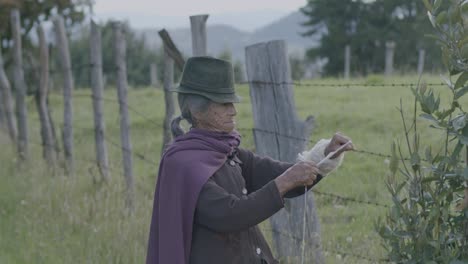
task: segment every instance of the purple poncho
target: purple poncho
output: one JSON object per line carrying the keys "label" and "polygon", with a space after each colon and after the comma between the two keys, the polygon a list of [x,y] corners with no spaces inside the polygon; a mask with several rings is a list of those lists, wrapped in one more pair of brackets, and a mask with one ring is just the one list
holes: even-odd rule
{"label": "purple poncho", "polygon": [[198,129],[191,129],[188,133],[176,138],[165,152],[161,160],[155,193],[146,264],[188,264],[190,255],[193,223],[194,214],[199,193],[206,182],[225,162],[240,144],[240,135],[236,132],[228,133],[214,132]]}

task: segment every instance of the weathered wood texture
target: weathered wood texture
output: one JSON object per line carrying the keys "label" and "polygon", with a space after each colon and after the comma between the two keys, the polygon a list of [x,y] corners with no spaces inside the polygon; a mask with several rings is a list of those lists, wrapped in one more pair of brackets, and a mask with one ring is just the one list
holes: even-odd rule
{"label": "weathered wood texture", "polygon": [[14,84],[16,95],[16,111],[18,134],[17,142],[19,159],[25,160],[28,156],[28,135],[27,112],[27,106],[25,102],[27,89],[24,77],[23,64],[21,35],[20,14],[16,8],[11,11],[11,21],[10,21],[12,29],[13,45],[14,80]]}
{"label": "weathered wood texture", "polygon": [[180,71],[182,71],[185,64],[185,61],[181,53],[172,40],[168,32],[164,29],[163,29],[158,32],[158,33],[162,40],[163,41],[164,51],[168,53],[173,60],[174,60],[175,64]]}
{"label": "weathered wood texture", "polygon": [[28,156],[28,135],[27,112],[27,106],[25,102],[27,89],[24,77],[23,65],[21,33],[20,18],[19,10],[15,9],[11,11],[11,22],[13,41],[13,52],[14,74],[14,84],[16,96],[16,112],[18,133],[17,144],[19,158],[25,160]]}
{"label": "weathered wood texture", "polygon": [[3,104],[1,102],[3,101],[2,97],[2,93],[0,88],[0,129],[5,130],[6,130],[6,123],[5,112]]}
{"label": "weathered wood texture", "polygon": [[66,166],[67,173],[74,174],[73,145],[73,108],[72,99],[74,86],[68,39],[66,33],[64,21],[63,17],[57,16],[54,20],[54,25],[56,33],[56,38],[57,46],[59,50],[59,54],[63,79],[64,116],[63,133],[63,143]]}
{"label": "weathered wood texture", "polygon": [[419,49],[418,54],[418,62],[417,71],[418,75],[419,75],[423,74],[424,70],[425,58],[425,50],[423,49]]}
{"label": "weathered wood texture", "polygon": [[[297,154],[305,149],[310,134],[313,128],[314,118],[310,115],[306,121],[300,121],[296,113],[292,86],[291,74],[285,41],[274,41],[247,46],[246,50],[246,65],[253,111],[254,125],[254,137],[257,154],[265,155],[281,161],[296,162]],[[303,197],[288,200],[289,211],[282,210],[270,219],[272,229],[286,232],[295,237],[301,238],[303,234],[302,230],[304,206]],[[314,197],[310,191],[308,197],[308,213],[306,239],[307,243],[312,245],[307,248],[307,263],[323,263],[324,259],[321,250],[319,221],[316,213]],[[299,263],[301,252],[301,241],[290,240],[282,236],[277,232],[272,233],[277,256],[287,259],[294,259],[295,263]]]}
{"label": "weathered wood texture", "polygon": [[387,42],[386,41],[385,65],[385,76],[389,77],[389,76],[393,75],[394,67],[394,58],[395,46],[396,46],[395,42],[391,41]]}
{"label": "weathered wood texture", "polygon": [[14,110],[14,100],[12,95],[11,86],[8,78],[5,72],[4,68],[2,55],[0,49],[0,83],[1,103],[3,107],[4,117],[5,115],[5,121],[8,131],[9,136],[12,142],[16,142],[17,136],[17,123]]}
{"label": "weathered wood texture", "polygon": [[160,86],[159,85],[159,82],[157,69],[157,65],[156,63],[152,63],[150,66],[150,80],[151,86],[156,87]]}
{"label": "weathered wood texture", "polygon": [[191,27],[192,39],[192,52],[193,56],[206,56],[207,54],[207,39],[206,26],[206,22],[209,16],[207,15],[197,15],[195,16],[190,16]]}
{"label": "weathered wood texture", "polygon": [[345,48],[345,53],[344,60],[345,58],[344,71],[344,79],[348,80],[350,76],[350,72],[351,58],[351,49],[350,45],[346,45]]}
{"label": "weathered wood texture", "polygon": [[103,110],[103,93],[104,85],[103,87],[102,56],[102,46],[101,33],[99,28],[94,21],[90,21],[90,52],[91,74],[91,85],[93,97],[94,123],[95,144],[96,158],[98,167],[103,180],[108,182],[109,178],[109,169],[108,154],[105,139],[105,124]]}
{"label": "weathered wood texture", "polygon": [[165,110],[165,115],[163,127],[163,140],[161,156],[167,146],[172,140],[171,125],[171,120],[173,119],[175,112],[175,106],[173,94],[170,90],[172,89],[174,82],[174,61],[171,57],[168,52],[164,52],[164,88]]}
{"label": "weathered wood texture", "polygon": [[113,25],[114,40],[115,50],[114,49],[115,64],[117,72],[117,89],[119,102],[120,116],[120,126],[121,142],[123,157],[124,176],[126,181],[126,190],[127,194],[126,201],[126,205],[130,212],[134,212],[134,186],[133,171],[132,148],[130,137],[130,122],[128,112],[128,105],[127,100],[128,86],[126,64],[126,42],[121,23],[116,22]]}
{"label": "weathered wood texture", "polygon": [[51,123],[49,119],[49,113],[47,101],[48,97],[49,81],[49,53],[45,35],[42,25],[37,25],[37,31],[39,43],[39,71],[40,75],[39,80],[39,88],[36,92],[36,104],[39,116],[41,129],[41,135],[43,147],[43,156],[49,165],[54,165],[56,158],[55,153],[56,155],[52,133]]}

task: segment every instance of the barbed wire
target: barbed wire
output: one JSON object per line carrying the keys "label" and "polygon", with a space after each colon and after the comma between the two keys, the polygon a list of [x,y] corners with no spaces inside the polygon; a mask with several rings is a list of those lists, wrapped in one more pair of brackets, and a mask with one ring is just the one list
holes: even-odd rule
{"label": "barbed wire", "polygon": [[[65,69],[61,67],[55,68],[49,68],[48,73],[51,75],[59,74],[63,72],[65,70],[80,71],[84,70],[88,70],[88,71],[95,66],[95,64],[89,63],[83,63],[85,64],[72,65],[72,67],[70,68],[65,68]],[[23,64],[23,70],[26,72],[39,72],[41,71],[41,67],[37,65]],[[105,66],[101,68],[103,72],[111,72],[117,70],[116,66]]]}
{"label": "barbed wire", "polygon": [[[351,197],[344,196],[336,194],[319,191],[312,189],[313,192],[319,195],[331,197],[337,199],[344,201],[362,204],[368,205],[372,205],[382,207],[388,208],[390,206],[376,202],[368,201],[363,200]],[[144,154],[136,152],[133,150],[128,149],[124,147],[120,144],[106,136],[104,136],[105,140],[114,147],[123,150],[123,151],[131,153],[131,155],[144,162],[154,167],[158,167],[156,163],[148,158]],[[74,126],[75,129],[84,130],[88,131],[94,128],[88,128],[78,127]],[[40,144],[43,146],[45,144]],[[98,164],[95,161],[94,163]]]}
{"label": "barbed wire", "polygon": [[[304,141],[309,142],[315,144],[317,143],[317,141],[310,139],[294,136],[289,135],[273,131],[265,130],[266,129],[252,128],[237,128],[237,130],[242,131],[257,131],[275,135],[286,138],[293,139],[300,141]],[[392,158],[392,155],[380,153],[373,151],[364,150],[356,149],[357,150],[353,150],[353,152],[374,156],[385,158]],[[399,160],[411,161],[410,160],[412,159],[406,158],[402,158],[404,159],[399,158]],[[422,160],[425,161],[427,160]]]}
{"label": "barbed wire", "polygon": [[[385,263],[392,262],[388,259],[382,258],[376,258],[369,256],[365,256],[365,255],[347,252],[341,251],[338,249],[332,249],[324,247],[322,242],[321,247],[321,249],[324,251],[335,254],[338,254],[344,257],[349,256],[358,259],[366,260],[371,262],[378,263]],[[293,240],[297,242],[302,242],[302,238],[300,238],[292,234],[286,233],[280,230],[279,230],[272,228],[268,228],[260,227],[260,230],[266,232],[270,232],[275,233],[282,236],[282,237],[287,238]],[[304,242],[310,246],[317,246],[308,241]]]}
{"label": "barbed wire", "polygon": [[[96,166],[97,167],[104,166],[104,169],[114,172],[118,174],[123,175],[123,174],[120,170],[120,169],[110,166],[102,165],[104,164],[99,164],[97,160],[91,159],[86,159],[75,157],[73,157],[73,160],[85,163]],[[55,153],[59,154],[63,154],[65,152],[59,149],[56,149],[56,146],[54,145],[45,144],[41,142],[41,143],[35,141],[29,140],[29,143],[36,146],[43,147],[51,147]]]}
{"label": "barbed wire", "polygon": [[[343,196],[331,193],[322,192],[322,191],[313,190],[313,192],[319,195],[326,196],[330,197],[344,201],[375,206],[387,208],[390,206],[383,204],[377,202],[360,200],[356,198]],[[139,160],[143,161],[148,164],[152,166],[157,167],[156,163],[148,158],[144,154],[136,152],[132,150],[125,148],[120,144],[106,136],[105,135],[105,140],[114,147],[130,153]],[[251,131],[255,133],[255,131],[260,132],[266,133],[306,142],[317,143],[317,141],[297,136],[289,135],[274,131],[270,131],[265,129],[253,128],[247,128],[238,128],[239,131]],[[137,114],[142,117],[156,127],[161,128],[162,126],[153,120],[137,110],[129,104],[125,104],[129,110]],[[93,95],[75,94],[75,96],[88,98],[102,100],[118,104],[124,103],[120,100],[102,97],[96,97]],[[384,158],[392,158],[391,155],[365,150],[355,150],[355,152],[373,156]],[[78,127],[74,124],[74,128],[82,130],[94,130],[94,128],[86,128]],[[409,159],[403,159],[406,160],[411,160]]]}
{"label": "barbed wire", "polygon": [[105,136],[106,141],[110,143],[111,145],[124,151],[129,153],[138,159],[145,162],[146,163],[153,166],[154,167],[158,168],[158,165],[153,161],[147,158],[144,154],[136,152],[133,150],[131,150],[110,139],[110,138]]}
{"label": "barbed wire", "polygon": [[[366,82],[362,83],[354,82],[356,83],[336,82],[317,82],[313,79],[305,80],[285,82],[271,82],[258,80],[246,81],[237,82],[236,84],[241,85],[257,84],[258,85],[291,85],[305,87],[343,87],[347,88],[356,87],[408,87],[418,86],[423,84],[426,86],[446,86],[447,84],[443,82],[429,82],[413,83],[409,82],[389,83],[372,83]],[[89,70],[96,65],[89,63],[83,63],[85,64],[73,65],[71,68],[72,71],[81,71],[84,69]],[[36,66],[24,65],[23,68],[26,71],[40,71],[40,66]],[[110,67],[102,67],[103,72],[109,72],[116,71],[117,67],[115,65]],[[63,71],[64,70],[60,68],[54,69],[49,69],[49,74],[54,75]]]}
{"label": "barbed wire", "polygon": [[85,97],[90,97],[90,98],[104,101],[116,103],[123,105],[127,107],[127,109],[141,117],[145,120],[152,124],[154,126],[158,128],[161,128],[162,126],[152,119],[148,117],[144,114],[138,110],[136,110],[136,108],[126,103],[119,99],[114,99],[102,97],[98,97],[94,95],[78,95],[76,96]]}
{"label": "barbed wire", "polygon": [[[390,206],[383,204],[377,202],[367,201],[359,199],[316,190],[312,189],[315,194],[330,197],[344,201],[355,203],[387,208]],[[364,255],[342,251],[338,249],[326,248],[321,245],[324,251],[334,254],[338,254],[343,257],[351,257],[376,263],[379,262],[383,263],[389,261],[385,259],[379,259]],[[144,162],[154,167],[158,167],[156,163],[148,159],[144,154],[125,148],[120,144],[107,136],[105,136],[105,140],[111,145],[126,152],[130,152],[136,159]],[[238,130],[251,131],[260,131],[296,139],[297,140],[308,140],[304,138],[296,137],[262,129],[248,128],[241,128]],[[302,240],[289,234],[276,230],[271,230],[285,237],[298,241]],[[99,166],[95,160],[78,159],[75,157],[73,158],[94,166]],[[367,151],[362,151],[362,153],[382,157],[389,157],[389,155]],[[123,175],[121,170],[109,166],[109,170],[117,173]],[[107,100],[116,103],[121,103],[117,100],[106,98],[97,98],[100,100]],[[93,128],[89,128],[77,127],[75,124],[74,128],[81,130],[93,130]],[[313,139],[308,141],[316,143]],[[157,126],[163,128],[158,123]],[[82,95],[88,97],[90,95]],[[45,144],[38,144],[42,146]],[[144,114],[141,115],[146,117]]]}
{"label": "barbed wire", "polygon": [[380,207],[388,208],[391,206],[377,202],[369,201],[367,201],[355,198],[343,196],[331,193],[329,193],[312,189],[312,192],[319,195],[331,197],[336,199],[349,202],[362,204],[375,206]]}
{"label": "barbed wire", "polygon": [[[250,84],[273,85],[290,85],[300,86],[323,87],[399,87],[414,86],[418,86],[418,83],[339,83],[341,82],[335,83],[315,83],[313,79],[305,83],[301,81],[291,82],[277,82],[255,81],[250,81],[240,82],[237,84]],[[421,82],[419,85],[423,84],[427,86],[445,86],[448,85],[442,82],[438,83],[427,83]]]}

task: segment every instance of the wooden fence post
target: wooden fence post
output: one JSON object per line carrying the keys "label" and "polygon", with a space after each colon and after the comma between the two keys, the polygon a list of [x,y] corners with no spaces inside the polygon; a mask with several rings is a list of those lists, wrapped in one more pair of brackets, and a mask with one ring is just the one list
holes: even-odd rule
{"label": "wooden fence post", "polygon": [[17,138],[17,123],[16,118],[14,112],[14,100],[12,95],[11,86],[7,76],[4,70],[2,55],[0,49],[0,90],[3,108],[4,113],[8,130],[9,136],[12,142],[16,142]]}
{"label": "wooden fence post", "polygon": [[70,55],[69,46],[63,17],[57,16],[54,22],[56,33],[56,40],[60,55],[60,58],[64,83],[63,91],[64,103],[64,117],[63,138],[63,142],[66,166],[67,173],[74,174],[73,147],[73,113],[72,96],[74,88]]}
{"label": "wooden fence post", "polygon": [[345,80],[349,80],[350,74],[351,55],[351,50],[350,45],[346,45],[345,48],[345,52],[344,61],[345,61],[344,68],[344,78]]}
{"label": "wooden fence post", "polygon": [[192,46],[193,56],[203,56],[207,55],[207,41],[206,26],[206,22],[209,16],[207,15],[197,15],[195,16],[190,16],[191,27],[192,37]]}
{"label": "wooden fence post", "polygon": [[163,129],[163,141],[161,155],[162,155],[165,149],[172,139],[171,124],[172,118],[174,117],[175,111],[174,100],[173,95],[171,91],[174,81],[174,61],[166,51],[164,53],[164,87],[165,109],[165,115]]}
{"label": "wooden fence post", "polygon": [[48,47],[46,42],[44,30],[40,24],[37,27],[38,41],[39,39],[40,61],[40,79],[39,88],[36,93],[36,103],[39,115],[41,126],[41,135],[43,147],[43,155],[49,165],[54,164],[55,160],[55,152],[53,139],[52,134],[51,123],[49,119],[49,114],[47,102],[48,93],[49,85],[49,58]]}
{"label": "wooden fence post", "polygon": [[94,21],[91,20],[90,25],[90,52],[91,74],[91,84],[93,96],[94,124],[96,158],[98,167],[103,180],[108,182],[109,178],[109,168],[108,156],[105,139],[105,125],[103,113],[103,84],[102,61],[102,48],[101,33],[99,28]]}
{"label": "wooden fence post", "polygon": [[388,77],[392,75],[393,75],[394,54],[396,44],[392,41],[387,41],[385,47],[386,45],[385,62],[385,76]]}
{"label": "wooden fence post", "polygon": [[[246,65],[253,111],[254,125],[254,137],[257,154],[266,155],[281,161],[296,162],[297,154],[305,149],[314,124],[314,119],[311,115],[304,121],[300,121],[296,113],[293,93],[290,67],[287,54],[286,43],[280,40],[252,45],[246,48]],[[289,233],[293,237],[302,237],[303,213],[305,208],[303,198],[298,197],[287,201],[290,206],[290,211],[282,210],[269,219],[273,230]],[[312,245],[307,250],[307,263],[323,263],[324,261],[321,251],[319,222],[316,212],[313,194],[308,192],[308,217],[307,221],[308,229],[305,235],[307,243]],[[299,263],[301,252],[301,242],[283,237],[277,232],[273,232],[273,240],[276,252],[281,258],[289,258],[295,263]]]}
{"label": "wooden fence post", "polygon": [[164,52],[168,53],[170,57],[174,60],[175,64],[180,71],[182,71],[185,63],[185,61],[182,55],[172,40],[168,32],[164,29],[163,29],[158,32],[158,33],[161,38],[163,42],[164,48]]}
{"label": "wooden fence post", "polygon": [[180,52],[173,42],[168,33],[165,29],[158,32],[163,42],[164,52],[164,84],[165,112],[165,116],[163,128],[163,140],[161,156],[165,149],[165,148],[172,138],[171,127],[170,125],[175,112],[175,105],[173,96],[169,89],[171,89],[174,82],[174,63],[182,72],[185,62]]}
{"label": "wooden fence post", "polygon": [[[4,107],[2,103],[0,103],[0,129],[5,130],[6,130],[6,120]],[[3,95],[1,89],[0,90],[0,102],[4,101],[3,100]]]}
{"label": "wooden fence post", "polygon": [[423,49],[419,49],[418,54],[418,62],[417,71],[418,75],[419,75],[423,74],[424,70],[425,58],[425,50]]}
{"label": "wooden fence post", "polygon": [[126,42],[121,23],[115,22],[113,25],[115,51],[115,64],[117,72],[117,86],[120,114],[120,124],[121,142],[123,154],[123,158],[124,174],[126,182],[126,190],[127,194],[126,203],[127,207],[131,213],[134,211],[134,184],[132,166],[133,168],[132,153],[132,146],[130,140],[130,122],[128,112],[127,94],[128,90],[126,63]]}
{"label": "wooden fence post", "polygon": [[157,69],[157,65],[155,63],[151,63],[150,68],[150,80],[151,86],[156,87],[160,86],[159,85],[158,74]]}
{"label": "wooden fence post", "polygon": [[28,136],[27,113],[27,107],[25,102],[27,89],[24,77],[24,74],[22,62],[22,47],[21,38],[20,15],[18,9],[13,9],[11,12],[11,21],[13,41],[14,42],[13,51],[14,73],[14,85],[16,89],[16,111],[18,126],[18,139],[17,141],[19,158],[23,160],[27,159],[29,151],[28,144]]}

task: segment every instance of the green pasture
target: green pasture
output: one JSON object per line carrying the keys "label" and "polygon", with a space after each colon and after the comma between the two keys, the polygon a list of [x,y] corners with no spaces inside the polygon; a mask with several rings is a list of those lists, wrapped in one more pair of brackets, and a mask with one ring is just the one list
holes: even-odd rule
{"label": "green pasture", "polygon": [[[119,148],[108,143],[109,158],[112,169],[110,182],[101,184],[98,169],[91,161],[95,159],[92,108],[90,90],[75,90],[74,109],[76,172],[74,176],[64,176],[62,169],[52,170],[46,167],[41,155],[39,120],[33,98],[28,98],[30,149],[30,160],[21,166],[16,158],[15,149],[10,143],[6,133],[0,132],[0,257],[0,263],[143,263],[144,259],[162,139],[162,122],[164,114],[163,94],[160,88],[131,89],[129,93],[129,105],[138,112],[130,110],[131,122],[131,136],[134,151],[145,156],[146,161],[134,156],[135,194],[136,211],[132,217],[125,210],[125,185],[122,173],[121,152]],[[410,120],[414,105],[410,86],[377,86],[381,84],[404,83],[417,83],[418,77],[397,77],[386,79],[380,76],[372,76],[367,78],[345,81],[337,79],[320,79],[304,82],[305,86],[295,86],[294,90],[298,115],[303,119],[310,114],[316,117],[316,127],[311,136],[312,140],[331,137],[336,130],[351,137],[358,150],[387,154],[394,139],[404,140],[400,114],[397,110],[402,99],[406,117]],[[374,229],[374,222],[385,215],[387,208],[342,200],[330,196],[316,194],[324,253],[328,263],[376,263],[372,260],[386,258],[380,239]],[[316,187],[318,191],[381,204],[391,204],[384,182],[389,169],[385,158],[362,153],[347,153],[343,166],[336,172],[331,174]],[[248,85],[238,85],[238,91],[244,100],[238,106],[238,126],[243,138],[242,147],[254,150],[254,143],[250,129],[253,125]],[[106,132],[110,140],[120,143],[118,106],[115,102],[105,101]],[[422,133],[422,145],[430,144],[436,149],[444,139],[439,131],[428,128],[428,123],[419,119],[418,128]],[[54,92],[49,98],[58,134],[62,121],[62,97]],[[446,100],[449,95],[448,89],[444,86],[431,86]],[[425,76],[421,78],[429,83],[441,83],[438,76]],[[116,90],[108,89],[105,93],[105,98],[116,99]],[[349,86],[307,86],[313,84],[365,84]]]}

